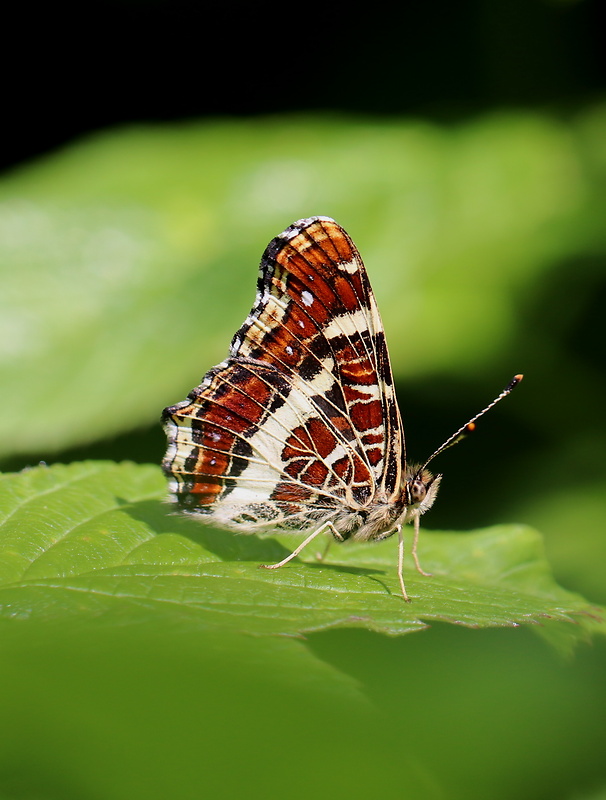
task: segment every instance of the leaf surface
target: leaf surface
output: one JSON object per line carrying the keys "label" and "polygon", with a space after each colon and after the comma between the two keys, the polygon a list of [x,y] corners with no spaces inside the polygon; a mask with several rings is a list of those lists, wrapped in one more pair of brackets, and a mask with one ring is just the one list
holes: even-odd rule
{"label": "leaf surface", "polygon": [[277,562],[301,537],[284,535],[267,538],[235,535],[171,513],[171,507],[163,502],[166,484],[158,468],[127,463],[83,462],[35,469],[1,477],[1,569],[0,608],[3,615],[42,618],[103,616],[108,620],[169,620],[174,624],[250,633],[294,636],[334,627],[359,627],[395,635],[419,630],[438,620],[474,627],[513,625],[561,621],[581,623],[572,628],[580,635],[587,626],[598,625],[599,613],[582,598],[559,587],[551,576],[538,533],[523,526],[501,526],[469,533],[422,533],[420,559],[434,577],[425,578],[408,568],[405,579],[413,602],[406,604],[398,593],[395,542],[331,547],[325,562],[319,563],[312,548],[278,571],[259,570],[259,564]]}

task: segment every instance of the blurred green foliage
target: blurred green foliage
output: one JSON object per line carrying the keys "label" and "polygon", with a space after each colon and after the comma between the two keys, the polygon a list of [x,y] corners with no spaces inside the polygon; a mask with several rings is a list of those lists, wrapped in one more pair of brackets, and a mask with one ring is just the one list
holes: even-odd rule
{"label": "blurred green foliage", "polygon": [[388,332],[396,377],[455,373],[458,377],[476,373],[510,350],[518,330],[519,296],[533,293],[555,265],[574,256],[591,254],[605,242],[601,209],[604,194],[606,110],[598,109],[569,124],[536,115],[496,115],[449,131],[423,123],[378,123],[298,118],[121,130],[93,137],[5,178],[0,187],[0,250],[3,333],[0,367],[4,392],[1,437],[3,453],[53,451],[153,422],[164,399],[186,390],[225,353],[227,341],[252,304],[258,259],[267,242],[294,219],[320,213],[332,215],[352,233],[366,260]]}
{"label": "blurred green foliage", "polygon": [[[567,120],[534,113],[495,114],[449,128],[424,123],[299,116],[117,130],[94,136],[4,177],[0,185],[0,447],[6,466],[87,456],[159,460],[162,445],[152,428],[162,407],[184,397],[208,368],[224,357],[230,338],[251,307],[258,260],[267,242],[295,219],[315,214],[333,215],[351,233],[365,259],[385,324],[411,451],[422,458],[496,393],[516,371],[527,373],[523,386],[482,424],[483,432],[443,457],[444,487],[429,520],[448,529],[506,522],[530,523],[544,534],[549,560],[559,581],[597,602],[606,602],[606,546],[603,311],[606,246],[606,107],[596,106]],[[319,630],[301,639],[251,636],[228,602],[222,613],[238,627],[210,625],[197,612],[176,620],[173,598],[149,604],[164,580],[203,554],[191,524],[174,519],[154,541],[162,511],[142,519],[106,509],[102,499],[109,489],[131,509],[133,486],[92,475],[86,503],[76,484],[61,494],[19,496],[33,472],[5,482],[24,516],[2,518],[16,540],[3,543],[2,574],[28,574],[28,595],[3,590],[0,711],[5,739],[0,767],[6,796],[32,798],[210,797],[224,795],[315,797],[386,795],[419,798],[590,798],[606,785],[603,758],[606,654],[602,640],[565,662],[545,643],[519,630],[472,631],[437,625],[417,636],[390,639],[368,630]],[[462,533],[450,539],[425,538],[448,574],[492,574]],[[389,576],[387,548],[339,556],[346,591],[352,591],[364,559]],[[156,468],[140,467],[139,511],[157,503],[164,487]],[[157,568],[139,575],[140,591],[125,601],[124,584],[111,578],[140,571],[142,562]],[[81,567],[112,588],[93,603]],[[277,578],[268,575],[240,602],[248,610]],[[311,567],[294,565],[278,581],[305,580]],[[264,551],[279,544],[249,538],[240,546]],[[555,588],[552,601],[565,614],[568,595]],[[137,560],[131,561],[122,539],[137,543]],[[296,604],[309,612],[309,598],[300,593]],[[99,511],[90,515],[97,480]]]}

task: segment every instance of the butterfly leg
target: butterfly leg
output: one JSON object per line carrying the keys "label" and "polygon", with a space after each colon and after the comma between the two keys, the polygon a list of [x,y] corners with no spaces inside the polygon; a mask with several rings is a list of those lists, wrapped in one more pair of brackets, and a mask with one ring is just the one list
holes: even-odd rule
{"label": "butterfly leg", "polygon": [[294,551],[281,561],[275,564],[265,565],[266,564],[258,565],[262,568],[269,569],[277,569],[285,565],[293,559],[310,543],[321,533],[331,528],[333,535],[342,540],[341,535],[337,532],[332,523],[328,521],[311,533],[300,545],[296,547]]}
{"label": "butterfly leg", "polygon": [[414,518],[414,532],[412,548],[412,554],[415,564],[417,571],[422,575],[426,577],[432,577],[432,573],[428,573],[421,568],[417,553],[417,547],[420,529],[420,516],[418,513]]}
{"label": "butterfly leg", "polygon": [[374,539],[374,541],[378,542],[390,537],[397,532],[398,534],[398,578],[403,598],[407,602],[411,602],[406,590],[403,577],[404,545],[404,540],[402,530],[402,524],[398,523],[395,527],[381,534]]}
{"label": "butterfly leg", "polygon": [[404,545],[404,541],[401,524],[397,525],[398,539],[398,577],[403,598],[407,602],[411,602],[406,590],[403,577]]}

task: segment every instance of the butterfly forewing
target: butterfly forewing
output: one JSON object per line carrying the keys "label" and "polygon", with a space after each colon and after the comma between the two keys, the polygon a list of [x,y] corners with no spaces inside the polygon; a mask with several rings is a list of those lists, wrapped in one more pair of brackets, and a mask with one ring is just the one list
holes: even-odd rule
{"label": "butterfly forewing", "polygon": [[339,507],[356,508],[370,504],[377,495],[391,498],[400,492],[403,440],[382,324],[362,260],[347,233],[330,218],[317,217],[298,221],[271,242],[262,258],[255,306],[232,341],[229,359],[211,370],[186,401],[164,411],[170,446],[163,466],[172,479],[171,489],[186,507],[211,515],[219,522],[250,527],[268,523],[304,528],[327,518]]}

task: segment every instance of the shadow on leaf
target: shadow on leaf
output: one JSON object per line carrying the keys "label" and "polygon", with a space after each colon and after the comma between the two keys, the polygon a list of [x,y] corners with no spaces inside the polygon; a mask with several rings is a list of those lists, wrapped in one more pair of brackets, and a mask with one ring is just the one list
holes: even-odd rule
{"label": "shadow on leaf", "polygon": [[[186,537],[222,561],[255,561],[273,563],[283,559],[289,552],[287,548],[274,540],[265,536],[239,534],[232,531],[211,526],[204,522],[200,522],[192,516],[187,516],[171,510],[171,506],[161,501],[146,500],[138,502],[125,504],[130,515],[146,525],[159,534],[176,534]],[[298,541],[294,537],[293,549]]]}

